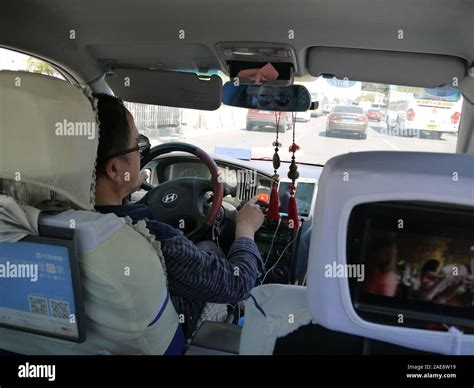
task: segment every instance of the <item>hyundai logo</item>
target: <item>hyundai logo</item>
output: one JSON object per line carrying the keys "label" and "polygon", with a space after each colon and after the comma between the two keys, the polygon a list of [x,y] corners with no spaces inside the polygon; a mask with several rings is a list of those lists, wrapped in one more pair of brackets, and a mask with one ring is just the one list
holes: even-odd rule
{"label": "hyundai logo", "polygon": [[178,196],[176,193],[168,193],[170,194],[166,194],[162,199],[162,202],[166,204],[169,204],[177,200]]}

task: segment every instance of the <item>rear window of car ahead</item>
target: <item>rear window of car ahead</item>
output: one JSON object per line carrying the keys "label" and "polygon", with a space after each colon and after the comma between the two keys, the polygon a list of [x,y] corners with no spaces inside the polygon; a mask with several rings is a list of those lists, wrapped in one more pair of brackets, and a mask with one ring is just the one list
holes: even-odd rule
{"label": "rear window of car ahead", "polygon": [[363,110],[361,107],[353,106],[337,106],[334,108],[334,112],[343,112],[348,113],[363,114]]}

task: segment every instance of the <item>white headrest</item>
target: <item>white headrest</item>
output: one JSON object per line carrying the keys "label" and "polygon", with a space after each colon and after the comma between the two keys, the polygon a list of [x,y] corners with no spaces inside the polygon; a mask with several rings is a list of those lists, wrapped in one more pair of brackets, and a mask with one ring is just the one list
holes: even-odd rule
{"label": "white headrest", "polygon": [[350,213],[356,205],[370,202],[403,200],[424,201],[474,206],[474,155],[409,152],[362,152],[343,155],[331,159],[325,166],[318,185],[317,201],[314,215],[315,223],[311,238],[308,271],[308,301],[314,321],[330,329],[362,336],[421,350],[447,354],[474,354],[474,335],[464,335],[456,330],[441,332],[372,323],[362,320],[356,313],[352,305],[348,279],[341,277],[325,277],[325,265],[330,264],[347,264],[346,253],[347,231]]}
{"label": "white headrest", "polygon": [[95,186],[95,162],[97,153],[99,132],[95,113],[90,101],[81,90],[67,82],[48,76],[24,72],[0,71],[1,112],[0,117],[0,178],[22,182],[28,185],[33,185],[38,189],[50,189],[65,197],[78,207],[88,210],[93,209]]}

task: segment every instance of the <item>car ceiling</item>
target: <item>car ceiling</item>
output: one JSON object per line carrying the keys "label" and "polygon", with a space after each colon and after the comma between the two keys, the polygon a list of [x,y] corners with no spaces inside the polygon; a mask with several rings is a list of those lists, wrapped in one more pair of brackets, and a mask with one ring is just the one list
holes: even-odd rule
{"label": "car ceiling", "polygon": [[[469,66],[474,60],[474,0],[301,0],[297,2],[289,0],[270,1],[190,0],[182,1],[172,0],[11,0],[3,3],[0,18],[0,46],[18,49],[51,61],[66,69],[79,80],[87,82],[97,79],[109,66],[177,70],[225,70],[215,48],[218,42],[266,42],[288,44],[294,47],[298,60],[298,76],[307,75],[306,53],[308,48],[315,46],[368,49],[449,55],[464,59]],[[294,30],[294,39],[288,39],[288,30]],[[184,30],[185,38],[179,40],[179,30]],[[75,39],[70,39],[70,30],[75,31]],[[403,39],[399,39],[399,30],[403,30]]]}

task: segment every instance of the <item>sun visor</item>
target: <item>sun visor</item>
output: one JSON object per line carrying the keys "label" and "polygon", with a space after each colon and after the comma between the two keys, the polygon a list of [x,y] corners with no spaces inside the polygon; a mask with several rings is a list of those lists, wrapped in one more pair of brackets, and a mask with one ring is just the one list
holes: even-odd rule
{"label": "sun visor", "polygon": [[129,69],[116,69],[113,75],[107,75],[106,80],[116,95],[126,101],[140,103],[175,107],[205,110],[215,110],[219,108],[221,103],[222,79],[216,75],[211,76],[205,80],[199,78],[195,73],[191,73],[157,70]]}
{"label": "sun visor", "polygon": [[453,82],[461,82],[466,76],[466,62],[462,59],[457,57],[440,55],[371,50],[321,47],[313,47],[308,50],[308,69],[310,74],[316,77],[326,74],[334,76],[339,79],[346,78],[352,80],[409,86],[430,87],[436,87],[442,85],[453,85]]}

